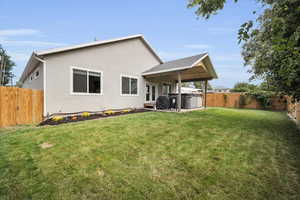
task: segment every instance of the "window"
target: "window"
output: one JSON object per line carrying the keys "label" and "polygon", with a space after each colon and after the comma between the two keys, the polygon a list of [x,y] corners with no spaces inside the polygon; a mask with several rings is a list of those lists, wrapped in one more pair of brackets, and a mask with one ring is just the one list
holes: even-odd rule
{"label": "window", "polygon": [[169,84],[163,84],[162,89],[162,94],[165,95],[169,95],[167,94],[171,93],[171,85]]}
{"label": "window", "polygon": [[130,83],[131,87],[130,86],[131,90],[130,88],[131,94],[137,95],[138,90],[137,89],[137,79],[135,78],[131,78],[130,81],[131,85]]}
{"label": "window", "polygon": [[39,70],[38,69],[35,73],[35,79],[37,79],[38,78],[40,74]]}
{"label": "window", "polygon": [[146,101],[150,101],[150,85],[147,84],[146,87]]}
{"label": "window", "polygon": [[130,78],[124,77],[122,77],[122,94],[130,94]]}
{"label": "window", "polygon": [[121,76],[121,94],[124,95],[138,95],[138,79],[136,78],[129,77],[125,76]]}
{"label": "window", "polygon": [[83,69],[72,68],[73,82],[72,81],[73,85],[72,91],[73,93],[92,94],[100,94],[102,93],[101,89],[101,85],[102,73]]}
{"label": "window", "polygon": [[152,101],[155,101],[156,100],[155,91],[155,86],[152,86]]}
{"label": "window", "polygon": [[89,72],[89,93],[101,93],[100,85],[101,85],[100,81],[101,77],[101,74],[96,72]]}

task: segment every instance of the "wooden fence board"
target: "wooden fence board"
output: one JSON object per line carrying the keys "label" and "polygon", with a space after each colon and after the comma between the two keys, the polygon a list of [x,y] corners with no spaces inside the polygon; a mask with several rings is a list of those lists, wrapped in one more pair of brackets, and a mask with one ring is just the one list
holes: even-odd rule
{"label": "wooden fence board", "polygon": [[11,126],[21,124],[28,124],[41,122],[43,118],[43,91],[27,89],[11,87],[0,87],[0,127]]}

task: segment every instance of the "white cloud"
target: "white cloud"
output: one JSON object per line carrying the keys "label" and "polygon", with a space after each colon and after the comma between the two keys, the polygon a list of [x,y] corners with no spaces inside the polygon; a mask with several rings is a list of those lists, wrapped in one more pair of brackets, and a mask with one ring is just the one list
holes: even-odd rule
{"label": "white cloud", "polygon": [[24,40],[15,40],[9,39],[15,36],[33,36],[35,37],[43,34],[38,30],[34,29],[6,29],[4,30],[0,30],[0,44],[11,47],[53,47],[65,45],[66,44],[61,43],[49,42],[44,41]]}
{"label": "white cloud", "polygon": [[17,36],[34,35],[38,35],[42,33],[38,30],[32,29],[3,29],[5,30],[0,30],[0,36],[4,37],[4,36],[6,37],[13,36]]}
{"label": "white cloud", "polygon": [[183,46],[185,47],[183,48],[196,49],[210,49],[213,47],[211,45],[203,44],[188,44]]}
{"label": "white cloud", "polygon": [[58,46],[62,46],[66,44],[62,43],[48,42],[41,41],[37,41],[23,40],[10,40],[0,39],[0,43],[7,46],[24,46],[37,47],[41,47]]}

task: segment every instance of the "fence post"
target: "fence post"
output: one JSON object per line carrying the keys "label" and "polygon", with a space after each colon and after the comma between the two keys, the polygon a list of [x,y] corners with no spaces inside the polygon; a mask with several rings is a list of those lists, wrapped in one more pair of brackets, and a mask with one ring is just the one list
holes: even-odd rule
{"label": "fence post", "polygon": [[299,101],[296,105],[296,110],[295,108],[296,115],[296,119],[299,124],[300,122],[300,103]]}

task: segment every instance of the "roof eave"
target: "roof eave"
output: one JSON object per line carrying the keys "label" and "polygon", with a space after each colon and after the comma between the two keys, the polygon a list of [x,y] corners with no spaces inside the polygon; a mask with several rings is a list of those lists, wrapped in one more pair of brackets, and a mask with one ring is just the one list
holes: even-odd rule
{"label": "roof eave", "polygon": [[172,72],[179,71],[191,68],[190,66],[186,66],[186,67],[175,68],[167,70],[162,70],[153,72],[143,73],[142,72],[142,76],[153,75],[157,74],[162,73]]}
{"label": "roof eave", "polygon": [[35,58],[37,61],[36,56],[38,55],[34,52],[33,52],[30,57],[21,76],[19,80],[19,82],[24,83],[25,80],[28,76],[27,71],[28,73],[29,68]]}
{"label": "roof eave", "polygon": [[188,69],[193,67],[198,63],[200,62],[208,56],[208,53],[204,53],[206,54],[204,55],[196,61],[189,66],[175,68],[167,70],[163,70],[151,72],[142,73],[143,76],[152,75],[161,73],[177,71]]}
{"label": "roof eave", "polygon": [[36,52],[37,55],[42,56],[48,55],[50,54],[59,53],[61,52],[73,50],[80,49],[82,48],[95,46],[109,43],[121,41],[131,39],[142,37],[142,35],[140,34],[136,35],[135,35],[113,39],[100,41],[96,41],[83,44],[81,44],[65,47],[52,49],[48,50],[40,51]]}

